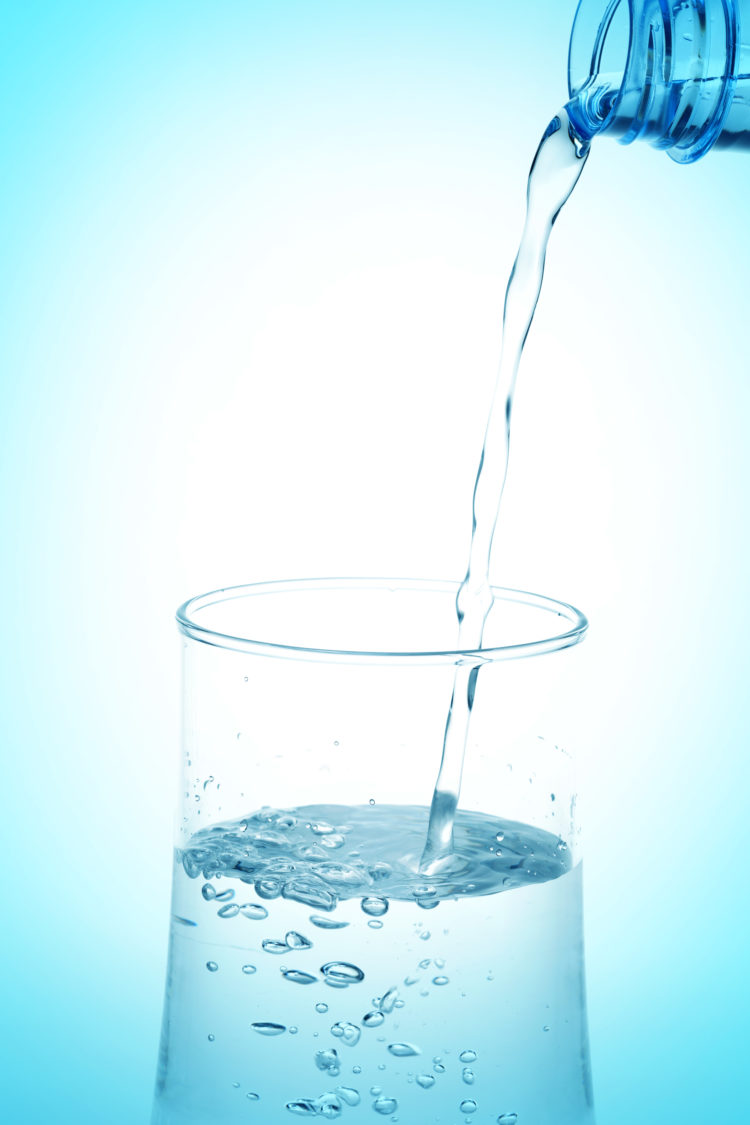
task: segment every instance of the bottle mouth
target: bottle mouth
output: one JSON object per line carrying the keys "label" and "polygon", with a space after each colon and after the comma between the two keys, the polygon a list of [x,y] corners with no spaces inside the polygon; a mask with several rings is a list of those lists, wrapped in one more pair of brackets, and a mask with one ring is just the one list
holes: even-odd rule
{"label": "bottle mouth", "polygon": [[625,77],[628,71],[633,33],[631,4],[626,0],[579,0],[571,35],[568,64],[568,83],[570,100],[568,111],[575,130],[588,141],[608,127],[615,116],[618,99],[625,85]]}
{"label": "bottle mouth", "polygon": [[569,101],[567,109],[573,130],[586,142],[606,130],[626,145],[640,138],[663,150],[678,163],[691,163],[709,151],[721,133],[735,94],[740,58],[740,12],[735,0],[722,0],[710,6],[703,0],[684,0],[679,4],[664,0],[579,0],[571,35],[568,68]]}

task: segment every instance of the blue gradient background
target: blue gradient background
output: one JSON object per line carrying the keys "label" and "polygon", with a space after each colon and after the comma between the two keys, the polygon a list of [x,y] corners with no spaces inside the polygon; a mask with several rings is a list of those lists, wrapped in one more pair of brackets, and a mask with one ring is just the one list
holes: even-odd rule
{"label": "blue gradient background", "polygon": [[[466,557],[470,492],[497,360],[501,301],[522,217],[526,173],[541,130],[563,99],[572,0],[343,3],[38,1],[4,6],[0,59],[0,504],[3,534],[2,746],[4,759],[3,1116],[8,1122],[147,1123],[163,993],[179,698],[172,610],[183,596],[236,581],[334,572],[461,576]],[[587,949],[590,1018],[599,1124],[749,1121],[746,827],[748,780],[747,624],[748,402],[747,356],[748,160],[718,154],[685,169],[655,151],[601,142],[552,242],[547,282],[519,385],[511,477],[493,578],[575,601],[594,622],[582,662],[578,743],[587,797]]]}

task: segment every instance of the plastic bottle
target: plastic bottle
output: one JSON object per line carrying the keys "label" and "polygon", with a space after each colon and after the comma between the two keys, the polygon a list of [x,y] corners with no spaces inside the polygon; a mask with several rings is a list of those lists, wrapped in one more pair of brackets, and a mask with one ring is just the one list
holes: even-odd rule
{"label": "plastic bottle", "polygon": [[667,151],[676,162],[692,163],[714,147],[750,151],[750,0],[580,0],[572,30],[569,58],[569,113],[574,130],[586,141],[606,132],[626,145],[639,138]]}

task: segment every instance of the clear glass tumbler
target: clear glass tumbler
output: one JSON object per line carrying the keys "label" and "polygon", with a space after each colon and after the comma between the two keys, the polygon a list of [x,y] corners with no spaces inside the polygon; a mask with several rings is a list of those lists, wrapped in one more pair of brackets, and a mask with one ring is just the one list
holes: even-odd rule
{"label": "clear glass tumbler", "polygon": [[[276,1125],[294,1118],[383,1118],[406,1125],[456,1125],[463,1121],[527,1125],[589,1125],[593,1120],[585,1005],[580,838],[571,760],[554,742],[566,651],[583,639],[588,623],[575,608],[546,598],[497,588],[481,652],[455,652],[455,584],[432,582],[348,579],[269,583],[224,590],[189,601],[178,612],[184,671],[184,730],[167,982],[153,1125]],[[456,666],[479,665],[452,859],[424,872],[420,862]]]}

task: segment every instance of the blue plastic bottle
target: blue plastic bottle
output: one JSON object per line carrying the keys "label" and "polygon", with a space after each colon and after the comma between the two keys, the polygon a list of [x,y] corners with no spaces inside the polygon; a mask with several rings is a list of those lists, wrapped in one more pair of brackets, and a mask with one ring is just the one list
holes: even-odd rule
{"label": "blue plastic bottle", "polygon": [[626,144],[641,138],[666,151],[678,163],[692,163],[714,147],[750,151],[750,0],[580,0],[572,31],[569,59],[569,114],[575,131],[586,141],[605,132]]}

